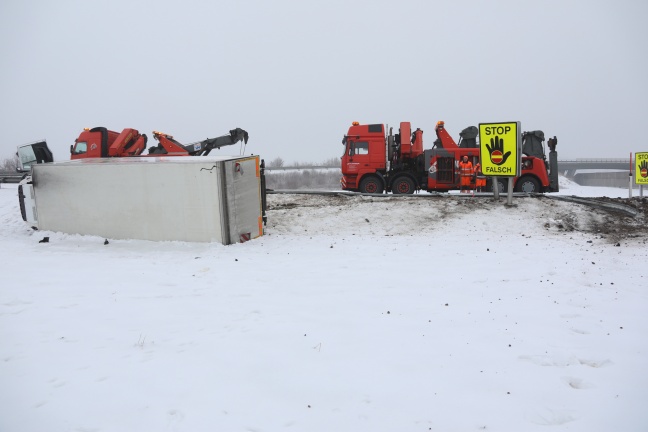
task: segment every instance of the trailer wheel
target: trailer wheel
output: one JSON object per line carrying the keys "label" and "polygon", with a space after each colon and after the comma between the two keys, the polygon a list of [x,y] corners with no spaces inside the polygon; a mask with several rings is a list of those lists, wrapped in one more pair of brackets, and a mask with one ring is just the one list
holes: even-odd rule
{"label": "trailer wheel", "polygon": [[369,176],[364,178],[360,183],[359,188],[360,193],[365,193],[382,194],[384,190],[382,181],[378,177],[374,176]]}
{"label": "trailer wheel", "polygon": [[392,192],[394,194],[413,194],[415,189],[414,182],[409,177],[405,176],[398,176],[394,181],[391,186]]}
{"label": "trailer wheel", "polygon": [[534,177],[528,176],[523,176],[517,180],[514,190],[517,192],[534,193],[540,193],[540,184],[538,180]]}

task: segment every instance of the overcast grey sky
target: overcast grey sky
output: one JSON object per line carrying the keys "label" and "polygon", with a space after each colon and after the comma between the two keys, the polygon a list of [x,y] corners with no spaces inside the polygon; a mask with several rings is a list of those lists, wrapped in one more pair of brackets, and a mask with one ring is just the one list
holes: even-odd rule
{"label": "overcast grey sky", "polygon": [[547,136],[558,136],[559,159],[593,157],[628,157],[630,152],[648,151],[648,139],[645,134],[648,111],[648,0],[454,1],[407,0],[245,1],[179,1],[3,0],[0,4],[0,130],[0,159],[12,156],[17,145],[46,138],[57,160],[69,159],[69,146],[84,127],[104,126],[119,131],[130,126],[150,136],[153,129],[168,132],[184,143],[222,135],[239,126],[251,134],[246,153],[259,154],[268,161],[280,156],[287,162],[319,162],[342,154],[341,139],[351,122],[396,124],[405,120],[424,130],[425,148],[432,146],[435,122],[442,119],[455,139],[464,127],[482,122],[521,121],[523,130],[542,129]]}

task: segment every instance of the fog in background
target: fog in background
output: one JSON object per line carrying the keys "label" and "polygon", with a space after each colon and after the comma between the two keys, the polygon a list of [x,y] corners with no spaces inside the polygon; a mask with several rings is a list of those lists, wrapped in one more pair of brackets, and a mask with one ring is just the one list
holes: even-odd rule
{"label": "fog in background", "polygon": [[[648,151],[648,143],[643,132],[648,113],[648,26],[648,2],[639,0],[605,1],[370,1],[153,1],[56,1],[3,0],[0,4],[0,130],[0,158],[13,156],[17,145],[46,138],[57,160],[69,159],[69,147],[84,127],[104,126],[117,131],[130,126],[148,135],[152,146],[151,130],[161,130],[186,143],[224,134],[238,126],[251,134],[246,153],[259,154],[268,161],[281,156],[287,163],[325,160],[342,154],[341,139],[351,122],[396,124],[405,120],[424,130],[426,149],[433,144],[435,122],[442,119],[455,139],[464,127],[482,122],[521,121],[523,130],[543,129],[547,136],[558,136],[559,159],[617,157],[628,157],[630,152]],[[221,152],[238,155],[239,146]]]}

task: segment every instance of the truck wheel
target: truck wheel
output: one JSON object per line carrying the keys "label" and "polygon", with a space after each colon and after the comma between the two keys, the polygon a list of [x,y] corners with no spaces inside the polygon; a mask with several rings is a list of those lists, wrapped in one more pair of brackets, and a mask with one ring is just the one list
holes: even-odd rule
{"label": "truck wheel", "polygon": [[414,182],[408,177],[404,176],[400,176],[395,179],[391,186],[392,192],[394,194],[413,194],[415,189]]}
{"label": "truck wheel", "polygon": [[508,185],[508,179],[498,179],[498,189],[500,193],[504,193],[507,191]]}
{"label": "truck wheel", "polygon": [[382,181],[378,178],[374,176],[368,176],[363,179],[360,183],[359,188],[360,193],[365,193],[382,194],[384,190]]}
{"label": "truck wheel", "polygon": [[495,180],[488,179],[484,190],[488,192],[493,192],[493,181],[497,181],[498,191],[501,194],[505,192],[507,188],[507,184],[508,180],[506,179],[493,179]]}
{"label": "truck wheel", "polygon": [[540,186],[539,181],[534,177],[528,176],[524,176],[519,178],[516,183],[514,189],[516,192],[535,193],[540,193]]}

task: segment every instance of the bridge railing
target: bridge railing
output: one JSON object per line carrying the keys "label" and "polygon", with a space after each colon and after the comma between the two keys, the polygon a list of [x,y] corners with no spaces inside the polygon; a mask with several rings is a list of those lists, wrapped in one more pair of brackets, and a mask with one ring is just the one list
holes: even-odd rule
{"label": "bridge railing", "polygon": [[586,159],[578,158],[576,159],[564,159],[558,160],[558,163],[616,163],[624,163],[629,164],[629,158],[612,158],[590,159]]}

